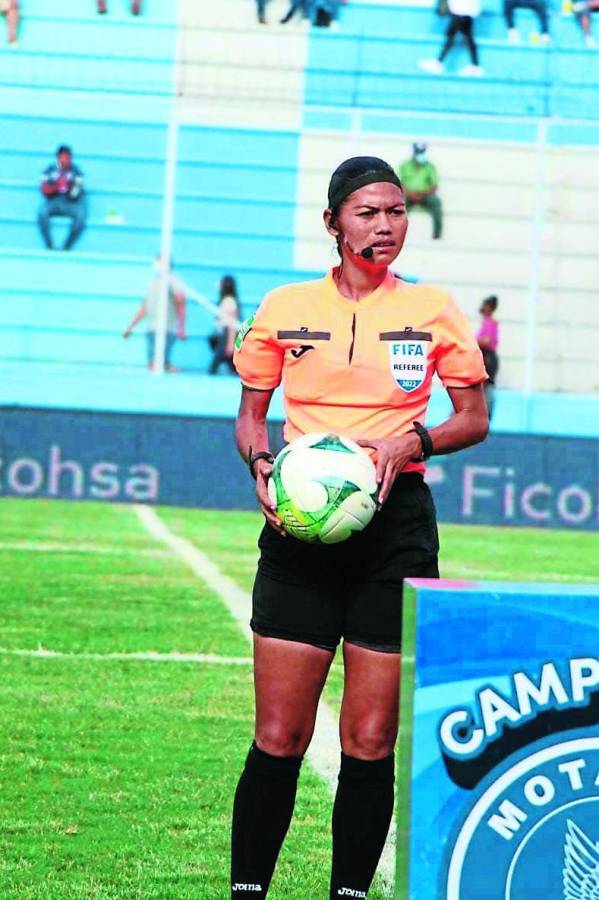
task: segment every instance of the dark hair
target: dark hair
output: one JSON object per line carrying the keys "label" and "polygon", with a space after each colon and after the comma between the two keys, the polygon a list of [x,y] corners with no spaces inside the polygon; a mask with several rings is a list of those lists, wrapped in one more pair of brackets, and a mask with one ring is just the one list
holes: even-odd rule
{"label": "dark hair", "polygon": [[232,296],[238,301],[238,295],[235,277],[227,274],[221,278],[219,289],[219,299],[222,299],[226,296]]}
{"label": "dark hair", "polygon": [[72,156],[72,151],[70,146],[66,145],[60,145],[57,150],[56,152],[56,156],[58,156],[62,153],[67,153]]}
{"label": "dark hair", "polygon": [[498,306],[498,297],[495,295],[490,295],[483,299],[481,305],[481,312],[484,305],[489,305],[494,313]]}
{"label": "dark hair", "polygon": [[383,182],[393,183],[401,189],[402,185],[393,168],[385,161],[377,157],[362,156],[348,159],[341,163],[333,173],[330,180],[328,191],[328,204],[335,218],[343,203],[351,193],[368,184]]}

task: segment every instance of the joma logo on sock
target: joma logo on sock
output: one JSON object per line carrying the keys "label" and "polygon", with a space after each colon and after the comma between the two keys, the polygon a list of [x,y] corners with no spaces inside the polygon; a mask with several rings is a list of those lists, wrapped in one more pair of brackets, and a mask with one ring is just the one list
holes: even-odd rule
{"label": "joma logo on sock", "polygon": [[344,887],[337,890],[338,896],[345,896],[361,898],[366,898],[366,893],[362,891]]}
{"label": "joma logo on sock", "polygon": [[262,887],[258,884],[244,883],[235,883],[232,888],[233,891],[262,891]]}

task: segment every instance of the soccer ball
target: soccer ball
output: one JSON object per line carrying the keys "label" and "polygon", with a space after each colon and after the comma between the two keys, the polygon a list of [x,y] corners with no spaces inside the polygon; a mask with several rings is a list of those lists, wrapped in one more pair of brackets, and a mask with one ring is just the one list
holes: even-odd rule
{"label": "soccer ball", "polygon": [[346,540],[354,532],[361,531],[370,521],[376,509],[376,495],[377,487],[375,467],[368,454],[351,439],[328,433],[311,433],[298,438],[280,452],[274,462],[268,485],[269,498],[276,506],[276,513],[288,533],[303,541],[330,544]]}

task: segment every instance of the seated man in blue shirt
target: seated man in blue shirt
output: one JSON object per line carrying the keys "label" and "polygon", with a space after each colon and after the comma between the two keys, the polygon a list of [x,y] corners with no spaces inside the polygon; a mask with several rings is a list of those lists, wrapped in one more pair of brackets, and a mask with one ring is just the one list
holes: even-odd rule
{"label": "seated man in blue shirt", "polygon": [[50,219],[55,216],[69,217],[72,221],[70,230],[62,250],[70,250],[83,232],[87,214],[82,171],[72,162],[72,151],[68,146],[62,145],[57,149],[56,162],[47,167],[43,174],[41,189],[44,199],[38,215],[38,224],[47,249],[55,249],[52,239],[50,227]]}

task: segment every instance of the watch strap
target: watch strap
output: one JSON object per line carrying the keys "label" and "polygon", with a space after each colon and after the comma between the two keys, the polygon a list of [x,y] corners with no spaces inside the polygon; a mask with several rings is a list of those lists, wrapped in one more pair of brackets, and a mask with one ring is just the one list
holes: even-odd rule
{"label": "watch strap", "polygon": [[265,459],[270,463],[274,463],[274,456],[268,451],[261,451],[253,452],[250,447],[248,462],[248,466],[253,479],[256,480],[256,475],[254,470],[254,466],[257,461],[261,459]]}
{"label": "watch strap", "polygon": [[422,449],[421,461],[427,460],[432,455],[434,451],[432,439],[428,430],[419,422],[415,421],[413,424],[413,428],[420,438]]}

